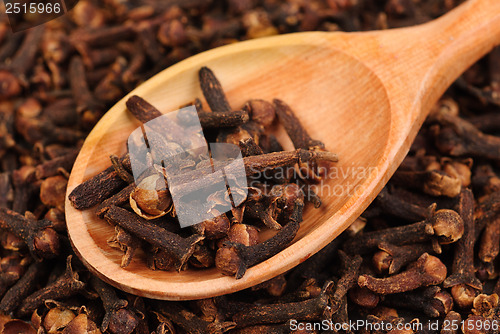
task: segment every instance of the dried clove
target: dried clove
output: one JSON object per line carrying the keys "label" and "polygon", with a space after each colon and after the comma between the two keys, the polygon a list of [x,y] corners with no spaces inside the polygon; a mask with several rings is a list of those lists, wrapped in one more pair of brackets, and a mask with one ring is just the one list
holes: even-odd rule
{"label": "dried clove", "polygon": [[243,157],[253,156],[258,155],[260,155],[264,153],[262,148],[258,145],[257,144],[253,138],[249,138],[242,140],[239,142],[239,146]]}
{"label": "dried clove", "polygon": [[439,113],[435,115],[435,120],[444,126],[438,130],[435,138],[436,146],[442,153],[454,156],[465,156],[482,157],[495,160],[499,158],[500,138],[485,134],[480,131],[473,125],[462,118],[444,113]]}
{"label": "dried clove", "polygon": [[40,262],[33,262],[28,268],[24,274],[13,286],[9,288],[0,301],[0,310],[5,314],[9,314],[13,312],[21,303],[35,288],[36,282],[42,277],[44,272],[46,269],[46,263]]}
{"label": "dried clove", "polygon": [[359,275],[358,284],[361,287],[366,287],[372,291],[383,295],[410,291],[420,287],[440,284],[445,280],[447,272],[446,266],[437,258],[426,253],[424,253],[418,260],[409,266],[407,270],[395,275],[385,278],[377,278],[367,275]]}
{"label": "dried clove", "polygon": [[259,230],[255,226],[238,223],[231,225],[230,229],[227,235],[227,239],[229,242],[242,244],[246,246],[252,246],[257,244],[259,240]]}
{"label": "dried clove", "polygon": [[432,286],[426,288],[420,289],[410,292],[392,294],[385,296],[383,303],[388,306],[413,310],[422,311],[428,316],[433,318],[442,317],[448,314],[453,307],[453,299],[451,295],[437,286]]}
{"label": "dried clove", "polygon": [[3,295],[8,289],[11,285],[18,281],[20,277],[24,274],[25,268],[30,262],[30,258],[23,258],[18,255],[10,255],[0,259],[0,294]]}
{"label": "dried clove", "polygon": [[475,168],[475,172],[472,178],[472,185],[474,190],[484,194],[491,194],[500,190],[500,179],[493,170],[492,165],[482,165]]}
{"label": "dried clove", "polygon": [[378,195],[375,201],[376,203],[384,212],[394,216],[400,218],[411,221],[416,220],[423,220],[433,215],[436,205],[432,205],[426,208],[406,201],[401,198],[401,197],[390,194],[386,187]]}
{"label": "dried clove", "polygon": [[38,50],[38,46],[41,40],[43,34],[44,28],[43,26],[38,26],[27,32],[21,45],[13,57],[11,62],[7,70],[0,70],[0,96],[3,99],[12,97],[21,94],[22,86],[26,86],[26,76],[35,63],[34,59]]}
{"label": "dried clove", "polygon": [[97,217],[103,218],[106,211],[112,206],[122,206],[130,201],[130,194],[134,191],[136,187],[135,183],[131,183],[126,187],[121,190],[117,193],[103,201],[101,204],[99,204],[96,210]]}
{"label": "dried clove", "polygon": [[[115,193],[119,189],[123,187],[125,183],[118,175],[112,166],[79,185],[69,194],[69,199],[74,207],[78,209],[87,209],[98,204]],[[128,160],[128,156],[121,159],[124,164],[124,160]]]}
{"label": "dried clove", "polygon": [[255,306],[241,312],[233,316],[233,320],[237,323],[237,327],[245,327],[258,324],[268,324],[285,322],[291,319],[302,320],[317,320],[325,312],[328,306],[328,291],[333,284],[333,281],[329,281],[324,284],[321,294],[318,297],[300,302],[290,303],[282,303],[266,305]]}
{"label": "dried clove", "polygon": [[285,291],[287,286],[287,282],[286,278],[284,274],[281,274],[267,281],[261,283],[252,287],[252,291],[265,290],[270,296],[274,296],[277,297],[282,295]]}
{"label": "dried clove", "polygon": [[75,100],[77,111],[88,124],[85,126],[93,126],[93,125],[103,110],[103,106],[93,95],[88,86],[83,62],[80,57],[75,56],[70,60],[69,71],[69,77],[71,89]]}
{"label": "dried clove", "polygon": [[372,261],[375,269],[379,274],[383,273],[387,273],[391,275],[398,272],[404,266],[418,259],[423,253],[436,254],[440,254],[442,251],[436,251],[436,245],[429,243],[422,243],[398,246],[386,243],[382,243],[377,246],[380,250],[373,255]]}
{"label": "dried clove", "polygon": [[178,235],[168,231],[161,227],[149,223],[142,218],[124,209],[112,205],[106,212],[104,216],[110,223],[118,225],[142,239],[154,245],[162,248],[176,257],[178,261],[177,269],[180,270],[185,264],[194,251],[195,245],[205,238],[200,235],[193,235],[187,238],[183,238]]}
{"label": "dried clove", "polygon": [[6,208],[8,207],[8,203],[12,201],[12,191],[11,178],[10,173],[0,173],[0,208]]}
{"label": "dried clove", "polygon": [[137,326],[138,322],[134,314],[127,309],[128,304],[127,300],[119,299],[112,287],[111,287],[96,277],[92,277],[90,281],[92,287],[96,291],[103,303],[105,312],[100,331],[105,332],[109,329],[112,333],[132,333]]}
{"label": "dried clove", "polygon": [[202,111],[198,112],[198,117],[201,125],[203,129],[217,128],[236,127],[248,122],[250,118],[247,111],[241,110],[242,111],[218,112],[219,111],[211,112],[206,112]]}
{"label": "dried clove", "polygon": [[34,189],[33,185],[33,181],[35,174],[35,169],[31,166],[24,166],[12,172],[12,183],[14,190],[14,196],[12,206],[13,211],[23,214],[27,211],[27,205]]}
{"label": "dried clove", "polygon": [[[325,146],[320,140],[312,139],[299,120],[295,115],[290,107],[282,101],[278,99],[274,99],[273,102],[276,113],[281,123],[285,128],[288,135],[292,141],[296,149],[304,149],[317,152],[326,151]],[[300,171],[306,175],[304,177],[306,180],[308,175],[313,180],[317,180],[322,178],[326,175],[329,165],[329,161],[312,161],[308,163],[304,162],[300,163]]]}
{"label": "dried clove", "polygon": [[84,282],[80,281],[78,273],[73,270],[71,260],[72,262],[72,256],[68,256],[65,273],[56,280],[45,287],[33,293],[24,299],[17,311],[18,316],[22,317],[27,315],[43,304],[46,299],[58,299],[72,296],[81,291],[86,285]]}
{"label": "dried clove", "polygon": [[123,268],[127,267],[131,262],[136,251],[140,245],[140,241],[134,236],[129,233],[119,226],[115,226],[115,233],[113,237],[107,241],[108,245],[114,248],[118,248],[124,252],[121,262],[120,266]]}
{"label": "dried clove", "polygon": [[[325,161],[334,162],[338,160],[337,154],[327,152],[316,152],[299,149],[295,151],[287,151],[271,153],[255,156],[251,156],[243,158],[246,174],[247,176],[274,168],[280,167],[291,166],[297,163],[305,163],[311,161]],[[199,169],[195,171],[187,172],[180,175],[176,176],[177,185],[171,188],[170,191],[180,196],[196,191],[213,184],[219,183],[219,178],[214,174],[211,173],[211,167],[203,170]],[[237,175],[237,165],[232,164],[224,169],[226,175]],[[200,173],[203,173],[204,178],[200,178]]]}
{"label": "dried clove", "polygon": [[445,171],[431,170],[425,171],[397,171],[391,180],[396,184],[402,185],[413,188],[420,189],[425,193],[434,196],[440,196],[455,197],[459,195],[462,183],[458,177],[450,176]]}
{"label": "dried clove", "polygon": [[462,322],[462,318],[459,312],[451,311],[447,313],[447,314],[443,321],[446,325],[441,329],[440,334],[457,334],[461,331],[460,330],[459,328],[454,328],[453,324],[459,324]]}
{"label": "dried clove", "polygon": [[195,334],[212,334],[223,333],[235,327],[235,322],[220,322],[216,320],[213,322],[206,321],[201,319],[194,314],[185,309],[178,304],[173,302],[156,302],[157,308],[160,313],[187,332]]}
{"label": "dried clove", "polygon": [[500,251],[500,218],[496,217],[495,218],[487,222],[485,227],[483,230],[480,244],[479,245],[479,251],[478,256],[481,261],[489,263],[493,262],[498,255]]}
{"label": "dried clove", "polygon": [[324,149],[324,144],[317,140],[312,139],[302,125],[299,119],[295,115],[289,106],[282,101],[277,99],[273,100],[274,108],[279,119],[285,128],[289,136],[293,143],[295,148],[299,149],[313,150],[320,149]]}
{"label": "dried clove", "polygon": [[302,219],[302,213],[303,205],[296,204],[292,215],[288,223],[273,237],[261,243],[251,246],[245,246],[239,243],[225,242],[223,247],[218,250],[215,259],[217,268],[225,275],[235,275],[237,279],[241,278],[248,268],[273,256],[286,247],[294,239],[299,227],[299,223]]}
{"label": "dried clove", "polygon": [[207,67],[202,67],[199,71],[199,79],[201,88],[209,106],[212,111],[221,112],[231,112],[231,108],[222,88],[221,84],[212,71],[212,70]]}
{"label": "dried clove", "polygon": [[38,260],[45,258],[52,258],[59,254],[59,245],[60,243],[58,234],[53,230],[51,221],[43,220],[36,221],[28,219],[21,215],[11,210],[3,208],[0,208],[0,228],[7,229],[23,240],[27,245],[33,257]]}
{"label": "dried clove", "polygon": [[[67,0],[68,14],[34,29],[11,34],[6,15],[0,15],[0,108],[0,207],[17,212],[31,228],[40,220],[52,220],[51,227],[59,233],[61,255],[50,261],[33,262],[23,276],[19,276],[26,268],[15,263],[30,259],[25,242],[6,229],[1,234],[0,287],[11,285],[0,302],[0,310],[13,314],[27,296],[44,285],[50,285],[61,276],[58,263],[71,252],[65,233],[64,205],[50,186],[62,185],[70,171],[84,137],[105,111],[124,95],[165,67],[210,48],[264,35],[309,30],[362,30],[408,26],[437,17],[459,4],[462,0],[426,1],[393,0],[378,4],[348,0],[281,1],[271,0],[229,0],[223,4],[212,0],[155,1],[151,0],[80,0],[78,5]],[[129,304],[117,313],[133,313],[134,334],[186,332],[285,333],[292,331],[289,317],[278,323],[234,328],[233,317],[249,309],[279,304],[299,303],[320,297],[322,283],[333,279],[338,287],[327,293],[328,304],[323,312],[309,313],[310,320],[298,320],[298,325],[321,325],[324,319],[336,325],[365,318],[375,324],[423,324],[420,334],[440,331],[427,329],[428,317],[439,315],[442,334],[446,332],[443,325],[464,322],[458,332],[490,332],[483,327],[499,320],[497,295],[478,295],[470,307],[463,308],[456,302],[450,307],[451,298],[467,300],[480,292],[466,284],[439,291],[442,285],[382,296],[366,288],[350,287],[356,270],[344,275],[345,258],[338,258],[337,251],[374,231],[390,234],[405,222],[431,221],[436,214],[430,205],[436,203],[436,209],[457,209],[460,198],[442,197],[470,187],[475,194],[474,241],[478,241],[470,258],[476,259],[472,272],[482,281],[485,293],[499,292],[497,223],[499,208],[497,151],[499,125],[496,113],[500,83],[500,48],[496,49],[467,71],[447,93],[424,124],[403,165],[397,173],[415,178],[428,176],[432,182],[404,182],[401,187],[388,187],[355,225],[327,248],[290,272],[262,285],[260,291],[249,290],[197,303],[164,303],[174,306],[164,309],[169,318],[162,316],[156,303],[143,306],[130,295],[119,293]],[[240,145],[240,139],[248,139],[241,147],[244,158],[285,150],[275,136],[276,104],[254,98],[240,105],[229,105],[229,101],[245,101],[237,97],[225,96],[220,83],[211,72],[202,69],[209,78],[203,79],[202,90],[210,108],[194,101],[207,140]],[[97,333],[104,315],[101,301],[90,291],[82,290],[71,298],[55,295],[50,298],[64,299],[65,305],[44,300],[28,324],[29,314],[18,319],[0,316],[0,333]],[[300,189],[306,200],[318,207],[322,199],[315,192],[324,161],[302,162],[293,158],[284,167],[268,168],[248,176],[252,188],[263,184],[265,197],[272,204],[259,211],[273,211],[271,217],[285,230],[292,210],[295,190]],[[382,237],[348,253],[353,266],[360,253],[364,260],[358,272],[371,276],[379,273],[369,262],[375,258],[382,275],[394,275],[425,252],[443,251],[437,256],[450,270],[454,266],[450,255],[464,248],[459,244],[446,245],[446,236],[439,241],[438,232],[426,236],[424,229],[403,239]],[[216,239],[208,240],[213,221],[197,225],[207,238],[195,244],[193,253],[187,262],[194,268],[210,265],[216,251],[226,249],[224,242],[252,247],[259,243],[259,221],[251,216],[250,200],[226,213]],[[113,158],[110,180],[95,181],[88,191],[77,190],[81,197],[74,202],[97,208],[101,218],[113,205],[130,211],[130,194],[147,174],[132,183],[130,165]],[[120,226],[115,226],[116,232],[110,244],[123,250],[122,265],[128,264],[139,244],[144,245],[144,257],[157,269],[177,270],[178,258],[161,247],[153,247]],[[203,156],[188,156],[182,172],[187,178],[214,173],[209,162],[199,163]],[[145,222],[177,233],[184,238],[192,233],[193,228],[180,231],[175,222],[177,213],[173,209],[165,216]],[[315,133],[308,133],[288,106],[290,114],[277,118],[289,128],[298,127],[292,139],[314,140]],[[370,331],[365,334],[408,333],[412,330]],[[132,330],[109,324],[107,332],[128,332]],[[178,124],[185,127],[197,113],[192,113],[188,118],[177,118]],[[403,304],[395,309],[384,308],[392,299]],[[84,271],[78,281],[90,282],[91,273]],[[150,207],[143,202],[142,207],[165,212],[154,204]],[[280,190],[291,183],[297,184],[279,195]],[[57,267],[47,280],[47,267]],[[466,225],[462,240],[469,239]],[[332,299],[337,289],[339,295],[333,304]]]}
{"label": "dried clove", "polygon": [[111,103],[115,101],[124,95],[122,88],[123,87],[122,80],[123,73],[126,69],[127,63],[126,59],[122,57],[118,57],[112,65],[111,65],[109,70],[99,83],[97,85],[94,90],[94,94],[97,99],[102,102],[107,103]]}
{"label": "dried clove", "polygon": [[226,214],[220,212],[215,209],[211,210],[211,212],[215,217],[211,219],[205,220],[202,222],[197,224],[192,227],[195,233],[205,236],[208,240],[219,239],[224,237],[228,234],[230,227],[230,221]]}
{"label": "dried clove", "polygon": [[251,116],[251,120],[256,123],[264,127],[268,127],[272,124],[276,117],[276,112],[274,106],[270,103],[264,100],[258,99],[252,99],[247,102],[243,108],[243,110],[248,110],[248,112]]}
{"label": "dried clove", "polygon": [[65,201],[67,181],[66,177],[60,176],[53,176],[45,179],[41,182],[40,189],[40,199],[43,204],[49,207],[56,207],[60,209],[60,210],[64,210],[63,205]]}
{"label": "dried clove", "polygon": [[457,305],[462,308],[466,308],[472,306],[473,299],[478,293],[482,291],[482,285],[479,280],[475,277],[475,271],[473,259],[474,250],[475,232],[474,220],[473,216],[474,208],[474,200],[472,192],[466,188],[462,193],[460,197],[459,207],[458,211],[464,222],[464,237],[456,243],[454,258],[452,269],[452,274],[442,283],[445,288],[451,287],[451,293]]}
{"label": "dried clove", "polygon": [[344,298],[349,290],[355,285],[358,279],[361,264],[363,260],[361,256],[357,255],[353,257],[350,257],[341,250],[339,250],[339,253],[342,263],[343,272],[341,277],[337,283],[336,289],[331,298],[333,306],[332,309],[332,313],[335,313],[340,307]]}
{"label": "dried clove", "polygon": [[414,224],[397,227],[380,231],[368,232],[354,239],[352,239],[344,244],[344,249],[347,253],[354,254],[365,254],[376,248],[381,243],[388,243],[398,245],[413,243],[424,242],[436,236],[440,244],[447,244],[452,243],[460,239],[464,232],[464,223],[461,217],[455,211],[446,209],[442,209],[435,212],[432,216],[425,220]]}
{"label": "dried clove", "polygon": [[380,300],[380,296],[368,289],[363,287],[356,286],[349,290],[349,297],[352,302],[358,305],[366,308],[371,309],[375,308],[378,304]]}
{"label": "dried clove", "polygon": [[50,160],[48,160],[41,164],[35,167],[35,174],[37,179],[44,179],[50,177],[55,176],[61,172],[61,171],[65,171],[69,172],[72,168],[78,152],[75,149],[74,151],[61,156],[56,157]]}
{"label": "dried clove", "polygon": [[102,46],[108,46],[113,44],[117,41],[126,39],[134,35],[134,28],[129,24],[124,25],[120,25],[109,27],[104,27],[99,29],[86,31],[78,30],[74,31],[70,37],[71,41],[75,41],[78,43],[84,43],[88,45],[93,47]]}

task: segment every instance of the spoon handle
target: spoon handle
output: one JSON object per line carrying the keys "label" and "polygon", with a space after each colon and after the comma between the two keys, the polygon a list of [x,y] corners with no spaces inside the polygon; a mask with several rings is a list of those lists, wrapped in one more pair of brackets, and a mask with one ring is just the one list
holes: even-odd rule
{"label": "spoon handle", "polygon": [[415,52],[421,48],[420,62],[409,62],[407,68],[413,67],[412,71],[419,86],[416,91],[420,95],[421,109],[424,114],[419,116],[424,117],[435,102],[453,82],[459,76],[469,67],[500,43],[500,0],[468,0],[456,9],[436,20],[415,28],[413,40],[407,40],[406,52],[411,55],[413,47]]}
{"label": "spoon handle", "polygon": [[419,26],[355,34],[331,34],[330,45],[339,45],[360,60],[374,72],[385,84],[389,99],[401,110],[394,110],[403,130],[410,125],[412,130],[401,132],[412,135],[416,133],[432,106],[457,77],[475,62],[500,43],[500,0],[469,0],[440,18]]}

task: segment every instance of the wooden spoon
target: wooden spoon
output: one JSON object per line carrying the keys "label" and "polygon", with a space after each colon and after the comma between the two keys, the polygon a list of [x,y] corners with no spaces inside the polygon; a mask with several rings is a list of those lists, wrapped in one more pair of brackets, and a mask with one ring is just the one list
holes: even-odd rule
{"label": "wooden spoon", "polygon": [[290,246],[274,257],[249,269],[241,280],[221,275],[216,269],[175,272],[153,271],[147,268],[141,254],[126,269],[120,268],[121,252],[110,248],[105,241],[113,235],[113,227],[95,217],[94,210],[78,211],[66,200],[66,216],[69,235],[75,251],[92,272],[116,287],[131,293],[156,299],[181,300],[205,298],[233,292],[256,285],[290,269],[309,258],[341,233],[363,212],[389,179],[407,153],[411,143],[429,111],[448,86],[467,68],[500,42],[500,0],[470,0],[443,17],[423,25],[395,30],[354,33],[305,32],[253,40],[217,48],[189,58],[163,71],[137,88],[108,111],[87,138],[73,168],[68,185],[68,195],[78,184],[110,166],[108,155],[124,153],[127,137],[139,125],[126,111],[125,102],[130,95],[139,95],[164,112],[172,111],[202,95],[199,86],[197,72],[203,65],[212,68],[225,88],[231,105],[237,109],[249,98],[273,99],[278,97],[290,104],[312,136],[323,141],[329,150],[338,153],[340,160],[334,167],[329,178],[322,187],[323,206],[319,209],[307,208],[298,236]]}

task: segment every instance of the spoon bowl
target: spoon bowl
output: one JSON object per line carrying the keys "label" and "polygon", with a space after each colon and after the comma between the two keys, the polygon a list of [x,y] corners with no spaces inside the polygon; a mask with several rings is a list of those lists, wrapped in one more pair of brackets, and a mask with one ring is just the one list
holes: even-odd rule
{"label": "spoon bowl", "polygon": [[[256,285],[290,269],[304,261],[335,238],[357,218],[375,197],[401,162],[425,117],[434,103],[460,73],[500,42],[500,3],[494,0],[471,0],[440,19],[421,26],[382,32],[356,33],[328,33],[316,32],[285,35],[244,42],[219,48],[194,56],[163,71],[137,88],[107,112],[87,138],[75,163],[68,185],[68,195],[77,185],[110,166],[108,155],[125,153],[125,144],[130,133],[140,125],[126,110],[125,101],[132,95],[139,95],[165,113],[172,111],[202,95],[198,81],[198,70],[203,66],[209,66],[221,81],[232,107],[239,108],[250,98],[281,99],[291,106],[311,136],[324,142],[327,149],[339,155],[339,162],[333,165],[328,176],[318,189],[324,205],[319,210],[307,206],[298,235],[290,246],[275,256],[248,269],[242,279],[225,276],[215,269],[175,272],[153,271],[147,268],[144,253],[139,252],[127,268],[120,268],[121,252],[108,246],[107,241],[114,233],[114,228],[105,221],[97,218],[93,209],[78,211],[66,199],[66,217],[69,235],[75,251],[90,270],[104,280],[118,288],[137,295],[156,299],[183,300],[206,298],[233,292]],[[293,148],[282,128],[277,130],[278,139],[285,144],[285,150]]]}

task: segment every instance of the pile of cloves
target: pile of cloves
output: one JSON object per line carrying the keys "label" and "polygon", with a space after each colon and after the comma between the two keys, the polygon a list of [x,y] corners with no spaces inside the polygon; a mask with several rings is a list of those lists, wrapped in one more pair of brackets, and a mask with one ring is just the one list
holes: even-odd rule
{"label": "pile of cloves", "polygon": [[[379,1],[343,0],[189,0],[175,1],[135,0],[80,0],[73,10],[58,19],[32,29],[12,34],[4,11],[0,10],[0,312],[0,333],[156,333],[406,333],[499,333],[500,172],[498,163],[500,148],[500,48],[495,49],[461,76],[436,105],[412,145],[410,152],[391,180],[366,211],[343,234],[317,254],[290,271],[254,287],[225,296],[186,302],[160,302],[127,294],[96,279],[79,261],[68,243],[64,213],[64,201],[67,179],[84,138],[103,113],[133,88],[167,66],[207,49],[241,40],[297,31],[359,31],[409,26],[430,20],[454,8],[463,0],[383,0]],[[102,172],[115,175],[102,181],[111,192],[94,197],[99,217],[127,214],[138,215],[124,203],[130,203],[131,175],[128,157],[112,157],[110,170]],[[224,250],[228,259],[239,252],[257,252],[258,231],[252,225],[232,224]],[[212,130],[215,113],[226,113],[224,120],[242,128],[250,122],[268,123],[267,113],[257,117],[246,110],[199,108],[199,121]],[[248,191],[254,210],[243,213],[273,226],[292,233],[298,223],[291,213],[289,223],[269,219],[254,192]],[[123,266],[133,259],[134,251],[142,241],[117,224],[113,245],[124,251]],[[242,142],[241,152],[246,157],[262,156],[265,143],[271,152],[278,142],[252,139]],[[188,263],[194,267],[212,266],[213,256],[197,242]],[[175,266],[159,247],[153,246],[155,268]],[[166,211],[162,202],[141,212],[152,217]],[[228,267],[234,275],[252,263],[228,261]],[[314,143],[304,137],[293,143],[307,152]],[[213,224],[201,227],[196,234],[218,234]],[[275,197],[293,195],[296,188],[276,189]],[[321,198],[308,194],[304,198],[319,206]],[[238,145],[240,133],[225,136]],[[358,327],[348,326],[360,320],[366,321]],[[141,98],[130,101],[141,107]],[[282,119],[290,116],[284,108]]]}
{"label": "pile of cloves", "polygon": [[[200,87],[211,111],[206,111],[199,98],[193,103],[197,113],[178,113],[172,118],[165,118],[159,110],[140,97],[132,95],[126,103],[128,110],[142,123],[141,134],[148,142],[146,155],[137,153],[142,142],[131,135],[128,140],[127,153],[121,158],[112,155],[109,168],[76,187],[68,197],[77,209],[83,210],[98,205],[98,215],[117,227],[109,245],[123,250],[122,267],[129,265],[136,250],[143,240],[149,267],[154,270],[184,270],[188,268],[206,268],[215,266],[224,274],[241,278],[248,268],[277,254],[292,242],[299,228],[305,203],[309,198],[300,185],[320,180],[328,171],[329,164],[338,160],[336,155],[327,151],[321,141],[312,139],[288,105],[276,98],[273,103],[256,99],[250,100],[238,111],[233,111],[219,81],[210,68],[202,67],[199,71]],[[230,144],[237,148],[240,165],[230,163],[236,160],[228,155],[227,161],[211,159],[218,154],[200,149],[205,138],[216,138],[216,143]],[[209,214],[210,219],[198,219],[191,227],[191,235],[187,234],[187,228],[179,229],[179,211],[189,209],[188,215],[195,215],[194,209],[200,206]],[[276,137],[266,131],[276,118],[284,126],[296,150],[284,151]],[[241,183],[237,168],[241,167],[241,176],[248,179],[246,184],[230,187],[230,195],[226,191],[229,180],[222,189],[213,192],[212,185],[220,181],[211,170],[219,170],[223,164],[226,179]],[[271,239],[259,243],[259,230],[265,228],[279,231]],[[190,118],[198,116],[202,132],[194,130]],[[315,194],[311,197],[316,209],[322,204],[319,196]],[[199,193],[206,193],[207,205],[198,199]],[[174,205],[174,196],[189,198]],[[134,171],[133,164],[140,164],[140,172]],[[263,173],[272,174],[269,178],[262,177]],[[229,206],[231,210],[227,212],[221,211]]]}

